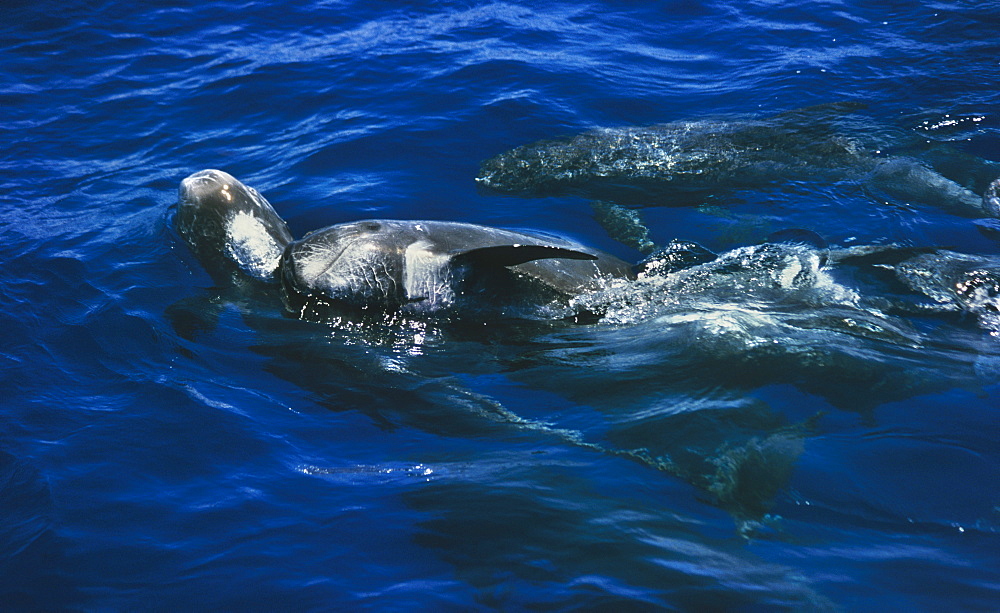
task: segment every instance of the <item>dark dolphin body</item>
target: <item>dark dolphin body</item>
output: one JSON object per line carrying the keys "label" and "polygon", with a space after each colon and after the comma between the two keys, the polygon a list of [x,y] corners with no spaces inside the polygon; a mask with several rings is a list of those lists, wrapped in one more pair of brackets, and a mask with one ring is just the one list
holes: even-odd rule
{"label": "dark dolphin body", "polygon": [[942,308],[972,313],[982,320],[988,318],[992,327],[996,328],[1000,311],[1000,260],[995,256],[981,256],[964,254],[943,250],[936,250],[905,260],[894,267],[896,275],[906,286],[928,297]]}
{"label": "dark dolphin body", "polygon": [[757,188],[790,181],[809,180],[831,181],[854,177],[892,197],[941,207],[969,217],[1000,216],[1000,206],[995,199],[983,198],[912,157],[885,155],[888,140],[874,131],[838,129],[837,116],[854,110],[861,105],[842,103],[788,112],[769,119],[733,121],[704,120],[675,122],[644,127],[605,128],[592,130],[564,140],[546,140],[515,148],[483,162],[477,181],[481,186],[502,193],[524,196],[549,196],[569,194],[621,202],[631,200],[646,204],[686,204],[693,201],[689,194],[715,193],[727,189]]}
{"label": "dark dolphin body", "polygon": [[293,243],[285,250],[282,262],[282,281],[292,310],[331,304],[359,308],[379,307],[428,313],[457,306],[474,306],[484,300],[496,305],[522,295],[534,300],[568,297],[599,287],[601,279],[627,277],[632,269],[625,262],[568,240],[463,223],[432,221],[367,220],[330,226]]}
{"label": "dark dolphin body", "polygon": [[248,277],[267,283],[280,282],[286,307],[302,317],[358,310],[383,312],[430,313],[473,306],[535,305],[572,296],[599,287],[603,279],[633,277],[630,265],[617,258],[566,239],[463,223],[430,221],[367,220],[330,226],[294,242],[285,223],[259,193],[223,171],[205,169],[182,180],[175,220],[177,229],[205,267],[218,280]]}

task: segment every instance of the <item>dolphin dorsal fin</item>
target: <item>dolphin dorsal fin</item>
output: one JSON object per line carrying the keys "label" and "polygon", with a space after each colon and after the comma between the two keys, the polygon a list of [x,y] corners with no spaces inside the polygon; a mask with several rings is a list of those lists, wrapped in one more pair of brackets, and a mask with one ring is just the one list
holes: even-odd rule
{"label": "dolphin dorsal fin", "polygon": [[486,266],[498,267],[503,266],[514,266],[536,260],[547,259],[597,260],[597,256],[577,250],[553,246],[513,244],[478,248],[467,250],[456,250],[449,253],[454,263],[459,265]]}

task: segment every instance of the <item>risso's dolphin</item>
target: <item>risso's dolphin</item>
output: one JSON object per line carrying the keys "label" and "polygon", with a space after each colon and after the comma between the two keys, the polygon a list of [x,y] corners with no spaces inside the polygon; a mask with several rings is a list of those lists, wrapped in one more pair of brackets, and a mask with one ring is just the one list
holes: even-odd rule
{"label": "risso's dolphin", "polygon": [[566,139],[545,140],[511,149],[483,162],[476,182],[488,190],[519,196],[552,196],[568,194],[620,202],[675,205],[701,202],[701,195],[729,189],[749,189],[796,181],[835,181],[853,178],[891,198],[940,207],[967,217],[1000,217],[1000,204],[995,197],[982,197],[966,187],[936,172],[919,158],[887,152],[896,140],[870,126],[842,126],[840,117],[864,106],[847,102],[791,111],[766,119],[680,121],[643,127],[597,128]]}
{"label": "risso's dolphin", "polygon": [[424,314],[474,307],[539,304],[566,299],[599,286],[607,279],[634,277],[631,266],[616,257],[566,239],[533,232],[508,230],[465,223],[437,221],[365,220],[329,226],[294,241],[285,222],[259,192],[220,170],[203,170],[182,180],[174,226],[216,281],[249,278],[279,286],[287,309],[302,317],[354,311],[398,312]]}

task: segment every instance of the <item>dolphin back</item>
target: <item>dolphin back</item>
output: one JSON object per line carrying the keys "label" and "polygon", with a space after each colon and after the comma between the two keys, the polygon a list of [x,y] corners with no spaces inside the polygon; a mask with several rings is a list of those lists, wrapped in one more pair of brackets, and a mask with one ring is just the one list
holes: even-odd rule
{"label": "dolphin back", "polygon": [[389,311],[436,312],[459,306],[497,306],[508,301],[521,302],[535,298],[568,297],[599,286],[604,279],[630,277],[632,268],[622,260],[566,239],[465,223],[430,221],[366,220],[329,226],[287,246],[282,261],[282,283],[290,311],[297,312],[349,309]]}

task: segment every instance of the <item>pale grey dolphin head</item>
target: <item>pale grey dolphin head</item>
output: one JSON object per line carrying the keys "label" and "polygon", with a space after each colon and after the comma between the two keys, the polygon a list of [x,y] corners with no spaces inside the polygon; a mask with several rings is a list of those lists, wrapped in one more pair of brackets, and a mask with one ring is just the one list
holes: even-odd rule
{"label": "pale grey dolphin head", "polygon": [[276,282],[282,251],[293,240],[286,224],[257,190],[247,186],[227,173],[219,170],[207,169],[192,174],[181,182],[175,219],[175,227],[204,266],[216,280],[231,278],[235,272],[266,282]]}

